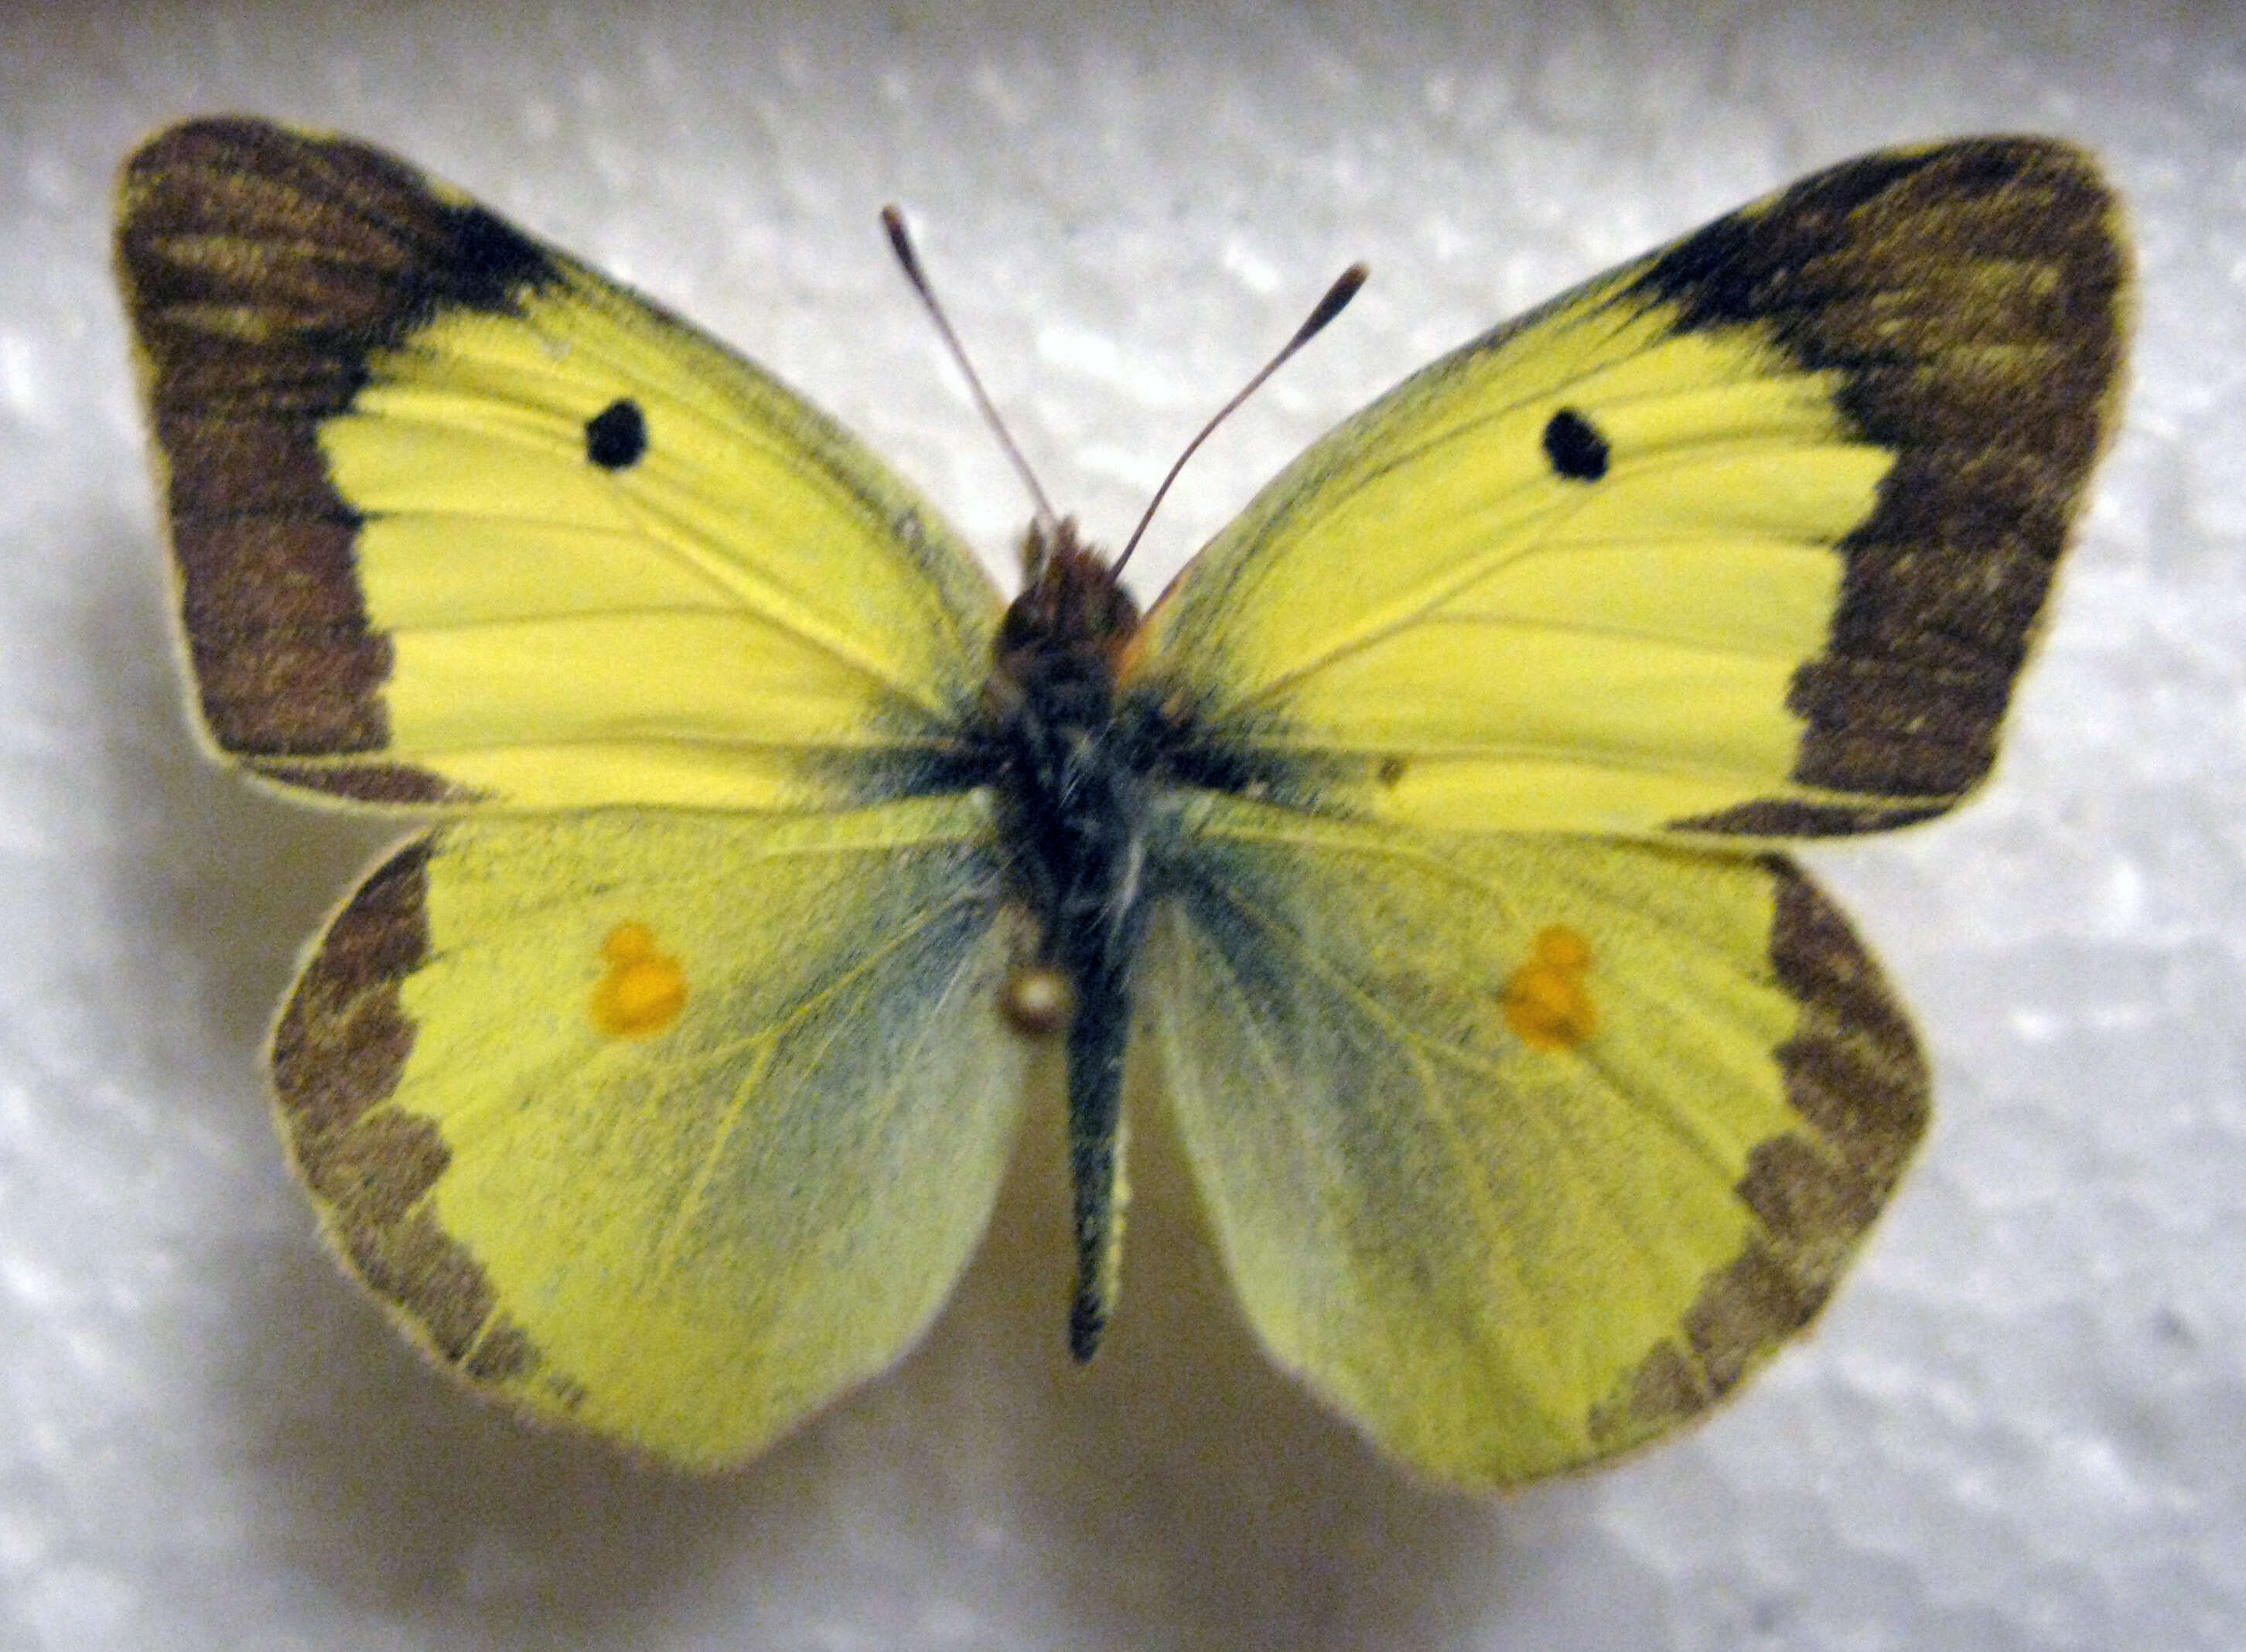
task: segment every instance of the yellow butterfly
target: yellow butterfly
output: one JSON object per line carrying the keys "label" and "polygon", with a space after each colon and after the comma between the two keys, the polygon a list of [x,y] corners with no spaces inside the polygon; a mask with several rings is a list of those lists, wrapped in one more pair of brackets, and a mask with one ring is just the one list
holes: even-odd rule
{"label": "yellow butterfly", "polygon": [[374,149],[240,119],[162,133],[126,167],[117,244],[169,513],[182,629],[203,722],[219,753],[293,793],[441,815],[374,868],[313,945],[273,1033],[270,1069],[293,1160],[345,1261],[439,1363],[519,1409],[698,1468],[738,1459],[900,1356],[937,1311],[986,1225],[1036,1049],[1065,1039],[1078,1274],[1068,1335],[1088,1358],[1116,1302],[1126,1062],[1154,1061],[1245,1314],[1274,1357],[1410,1465],[1487,1486],[1587,1464],[1702,1413],[1819,1311],[1923,1131],[1928,1074],[1903,1011],[1844,917],[1777,845],[1927,819],[1977,785],[2117,400],[2129,277],[2116,204],[2085,157],[2057,142],[2001,138],[1876,154],[1832,168],[1596,280],[1441,358],[1308,449],[1143,614],[1065,522],[1033,527],[1011,606],[937,516],[823,415],[688,325]]}

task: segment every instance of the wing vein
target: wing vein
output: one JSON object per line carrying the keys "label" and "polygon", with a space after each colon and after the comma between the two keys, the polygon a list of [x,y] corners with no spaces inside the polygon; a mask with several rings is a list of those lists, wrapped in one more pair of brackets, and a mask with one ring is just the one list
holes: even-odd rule
{"label": "wing vein", "polygon": [[[1586,491],[1565,505],[1532,515],[1516,528],[1518,534],[1483,553],[1460,557],[1446,577],[1431,578],[1423,588],[1375,614],[1283,671],[1276,673],[1233,703],[1244,715],[1271,707],[1301,683],[1343,659],[1368,651],[1428,621],[1435,611],[1474,588],[1542,556],[1573,554],[1586,548],[1630,542],[1604,539],[1579,540],[1563,546],[1554,543],[1575,519],[1603,500]],[[1633,455],[1633,479],[1657,481],[1671,478],[1716,452],[1770,451],[1772,443],[1736,440],[1672,445]],[[1535,478],[1492,496],[1487,510],[1533,491]],[[1710,536],[1706,540],[1664,540],[1730,547],[1739,544],[1739,538]],[[1812,543],[1756,535],[1750,543]],[[1817,447],[1802,443],[1796,451],[1814,454]]]}

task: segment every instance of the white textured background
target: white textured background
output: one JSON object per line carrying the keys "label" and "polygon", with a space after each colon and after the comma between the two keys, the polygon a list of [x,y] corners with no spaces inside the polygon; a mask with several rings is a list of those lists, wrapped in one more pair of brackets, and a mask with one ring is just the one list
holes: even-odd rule
{"label": "white textured background", "polygon": [[[2026,7],[1955,4],[1415,8],[843,5],[753,20],[651,1],[565,7],[10,7],[0,11],[0,1643],[10,1649],[1163,1647],[2233,1649],[2246,1643],[2246,43],[2227,5]],[[427,1374],[321,1253],[267,1124],[256,1050],[296,948],[380,836],[255,796],[194,756],[174,678],[158,537],[106,254],[112,170],[143,132],[183,114],[235,108],[351,130],[393,147],[706,323],[856,427],[1001,561],[1026,510],[887,258],[874,209],[904,201],[961,327],[1053,493],[1112,544],[1177,445],[1351,257],[1373,262],[1374,285],[1188,473],[1145,560],[1147,590],[1303,441],[1440,347],[1803,170],[1885,142],[2003,128],[2069,133],[2100,150],[2134,207],[2144,289],[2131,402],[1996,782],[1976,808],[1923,833],[1820,856],[1919,1010],[1939,1082],[1931,1144],[1822,1328],[1707,1429],[1617,1471],[1488,1503],[1413,1487],[1263,1368],[1228,1309],[1160,1135],[1143,1140],[1123,1318],[1088,1378],[1058,1355],[1065,1234],[1052,1121],[1036,1120],[990,1245],[922,1351],[745,1473],[705,1484],[629,1470],[594,1445],[527,1434]]]}

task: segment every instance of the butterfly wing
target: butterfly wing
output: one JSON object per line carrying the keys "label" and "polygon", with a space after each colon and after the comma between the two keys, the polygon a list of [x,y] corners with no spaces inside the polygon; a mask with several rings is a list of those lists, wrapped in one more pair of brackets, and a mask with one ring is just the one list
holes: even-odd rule
{"label": "butterfly wing", "polygon": [[1707,1408],[1814,1315],[1895,1182],[1924,1125],[1928,1077],[1901,1010],[1842,916],[1786,860],[1543,834],[1411,835],[1383,825],[1320,819],[1239,799],[1207,799],[1164,860],[1172,897],[1152,924],[1141,980],[1141,1032],[1160,1051],[1176,1119],[1217,1243],[1253,1325],[1275,1356],[1394,1453],[1446,1481],[1495,1486],[1575,1466],[1651,1438]]}
{"label": "butterfly wing", "polygon": [[1566,296],[1442,359],[1316,444],[1195,560],[1150,613],[1142,681],[1206,745],[1303,806],[1446,830],[1805,835],[1890,826],[1941,812],[1981,779],[2087,475],[2116,413],[2127,275],[2115,203],[2084,156],[2049,141],[1991,139],[1871,156],[1818,174]]}
{"label": "butterfly wing", "polygon": [[998,598],[949,530],[839,428],[767,376],[660,309],[375,150],[245,120],[210,120],[160,133],[128,162],[121,183],[117,251],[166,485],[185,636],[207,730],[221,751],[273,779],[365,800],[547,807],[628,802],[730,808],[820,808],[924,787],[981,686]]}
{"label": "butterfly wing", "polygon": [[276,1030],[272,1070],[290,1152],[337,1249],[417,1340],[454,1374],[534,1416],[595,1430],[670,1461],[705,1468],[737,1459],[899,1355],[943,1302],[985,1224],[1015,1129],[1025,1050],[997,1007],[1008,959],[986,826],[976,799],[963,795],[891,803],[811,819],[621,809],[460,822],[411,842],[375,872],[334,919],[306,965]]}
{"label": "butterfly wing", "polygon": [[1150,928],[1141,1003],[1215,1234],[1256,1329],[1278,1356],[1396,1453],[1444,1479],[1501,1485],[1625,1450],[1703,1411],[1818,1310],[1923,1130],[1927,1075],[1905,1017],[1844,918],[1761,840],[1898,826],[1947,809],[1979,780],[2116,398],[2127,274],[2113,201],[2082,156],[2052,143],[1992,139],[1871,157],[1818,175],[1468,344],[1318,442],[1184,572],[1151,611],[1132,685],[1177,742],[1183,792],[1150,849],[1150,882],[1168,895]]}
{"label": "butterfly wing", "polygon": [[125,169],[117,246],[171,518],[183,631],[204,722],[215,746],[262,778],[348,799],[477,812],[398,851],[348,901],[306,962],[277,1024],[270,1058],[285,1135],[330,1239],[397,1319],[453,1372],[537,1417],[573,1422],[692,1466],[736,1459],[898,1354],[940,1304],[988,1216],[1021,1088],[1020,1052],[996,1011],[1004,955],[987,809],[948,772],[985,669],[997,598],[948,530],[844,434],[779,384],[660,310],[372,149],[225,119],[160,134]]}

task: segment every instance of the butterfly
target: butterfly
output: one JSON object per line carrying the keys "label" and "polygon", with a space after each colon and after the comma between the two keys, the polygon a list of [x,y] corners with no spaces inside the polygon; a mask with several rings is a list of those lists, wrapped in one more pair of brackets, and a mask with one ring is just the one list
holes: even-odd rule
{"label": "butterfly", "polygon": [[439,1365],[521,1411],[698,1469],[736,1462],[901,1356],[939,1309],[984,1229],[1039,1053],[1065,1068],[1075,1265],[1067,1336],[1089,1358],[1119,1301],[1126,1071],[1151,1063],[1242,1311],[1272,1357],[1405,1464],[1435,1479],[1491,1487],[1581,1465],[1659,1438],[1727,1395],[1817,1314],[1892,1192],[1927,1123],[1929,1071],[1902,1006],[1847,919],[1783,847],[1938,816],[1978,785],[2119,398],[2130,276],[2117,203],[2086,156],[2057,141],[1991,138],[1872,154],[1821,172],[1463,344],[1312,444],[1144,610],[1070,523],[1038,520],[1011,603],[937,515],[831,419],[685,323],[372,147],[225,118],[160,133],[124,168],[116,246],[169,521],[178,618],[200,723],[216,754],[286,793],[416,819],[312,942],[272,1031],[269,1067],[288,1152],[340,1257]]}

